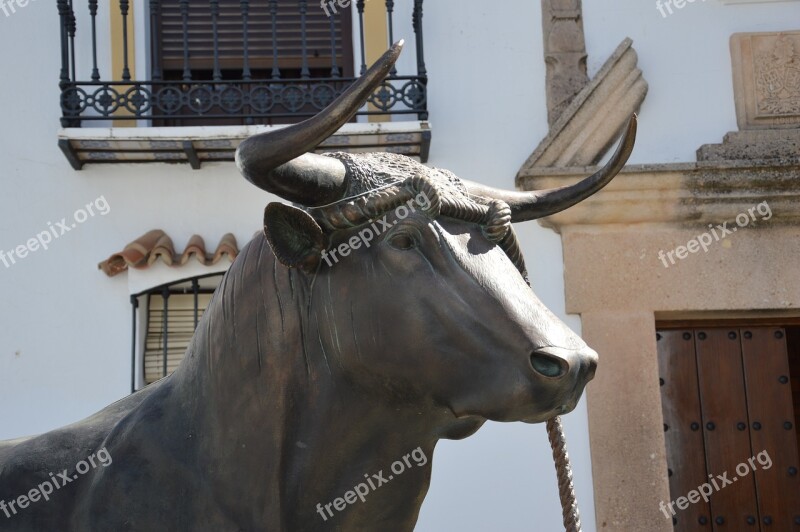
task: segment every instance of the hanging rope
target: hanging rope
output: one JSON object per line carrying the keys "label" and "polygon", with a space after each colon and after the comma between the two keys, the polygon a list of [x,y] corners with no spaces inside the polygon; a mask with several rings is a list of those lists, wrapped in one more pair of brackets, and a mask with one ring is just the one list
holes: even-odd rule
{"label": "hanging rope", "polygon": [[562,507],[563,522],[566,532],[581,532],[579,511],[573,483],[573,476],[566,445],[566,441],[560,417],[556,416],[547,421],[546,426],[548,437],[551,447],[557,473],[559,494]]}

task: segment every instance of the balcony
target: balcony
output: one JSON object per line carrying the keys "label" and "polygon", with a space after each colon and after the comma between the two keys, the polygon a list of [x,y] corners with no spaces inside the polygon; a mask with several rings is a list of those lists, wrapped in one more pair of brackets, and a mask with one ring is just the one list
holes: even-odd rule
{"label": "balcony", "polygon": [[320,146],[316,151],[393,151],[426,160],[431,139],[427,109],[427,75],[423,54],[422,1],[328,0],[322,4],[300,0],[151,0],[133,5],[129,0],[114,0],[102,5],[96,0],[57,0],[61,37],[60,97],[62,114],[59,144],[71,165],[78,170],[88,163],[181,161],[199,169],[203,162],[232,160],[238,143],[251,134],[300,121],[317,113],[343,92],[392,41],[405,38],[408,44],[402,61],[351,122]]}

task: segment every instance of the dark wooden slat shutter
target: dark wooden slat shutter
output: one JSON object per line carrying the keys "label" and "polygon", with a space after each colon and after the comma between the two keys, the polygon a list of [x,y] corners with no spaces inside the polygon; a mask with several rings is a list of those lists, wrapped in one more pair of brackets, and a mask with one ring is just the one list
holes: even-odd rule
{"label": "dark wooden slat shutter", "polygon": [[[668,465],[673,473],[669,481],[672,500],[685,496],[710,480],[702,477],[708,473],[716,484],[710,500],[711,520],[705,521],[697,509],[706,507],[702,500],[677,512],[675,529],[681,531],[709,529],[714,530],[800,530],[800,483],[796,404],[800,398],[794,389],[800,377],[800,328],[729,326],[658,330],[659,369],[662,379],[662,408],[665,422]],[[702,446],[686,431],[686,425],[701,417]],[[720,480],[718,475],[727,475],[728,485]]]}
{"label": "dark wooden slat shutter", "polygon": [[[725,475],[733,482],[724,487],[722,479],[716,481],[721,488],[712,495],[711,507],[715,530],[722,530],[746,528],[748,518],[758,518],[758,511],[754,495],[755,487],[753,476],[747,475],[735,481],[737,465],[752,456],[749,434],[746,429],[748,422],[747,406],[744,394],[744,380],[738,331],[722,329],[700,329],[696,334],[697,359],[706,452],[707,467],[711,475]],[[718,518],[724,519],[725,529],[718,525]],[[745,423],[745,428],[741,431],[739,423]]]}
{"label": "dark wooden slat shutter", "polygon": [[[782,378],[787,379],[790,374],[787,356],[786,335],[784,328],[765,327],[742,329],[745,333],[742,342],[747,391],[748,410],[751,422],[751,438],[754,455],[763,451],[768,453],[762,457],[764,463],[756,461],[755,476],[758,493],[758,502],[763,525],[769,523],[774,530],[792,530],[795,518],[800,514],[800,482],[797,475],[788,474],[789,467],[798,467],[798,449],[795,431],[790,382],[782,382]],[[768,470],[762,467],[767,462],[768,457],[773,464]]]}
{"label": "dark wooden slat shutter", "polygon": [[[220,13],[218,21],[220,63],[222,69],[240,69],[243,64],[243,24],[240,0],[220,0]],[[211,9],[208,0],[192,0],[189,5],[189,25],[188,38],[190,57],[190,65],[193,70],[210,70],[213,65],[213,45]],[[268,1],[250,1],[248,20],[248,50],[251,70],[271,68],[273,59],[272,34],[272,19]],[[277,43],[280,68],[299,68],[302,62],[301,17],[297,2],[292,0],[279,0],[277,16]],[[183,18],[178,0],[162,2],[160,35],[162,68],[167,71],[183,69]],[[318,4],[310,3],[306,16],[307,59],[310,67],[328,69],[332,66],[330,20]],[[344,57],[350,48],[349,20],[340,14],[334,17],[337,63],[341,70],[343,63],[352,65],[352,58]]]}
{"label": "dark wooden slat shutter", "polygon": [[[674,330],[660,332],[658,341],[660,378],[662,379],[662,404],[667,452],[667,462],[670,474],[669,481],[671,494],[685,495],[707,481],[706,465],[698,385],[697,368],[693,333],[686,331]],[[710,523],[710,507],[702,498],[698,503],[692,504],[685,510],[676,512],[674,517],[678,530],[687,530],[704,518]],[[671,501],[662,501],[667,505]],[[669,508],[666,512],[671,517]]]}
{"label": "dark wooden slat shutter", "polygon": [[[163,351],[165,335],[167,339],[167,374],[171,374],[178,366],[183,359],[194,333],[194,296],[190,294],[172,294],[168,300],[167,331],[164,330],[163,296],[154,294],[150,296],[148,311],[147,328],[144,356],[144,368],[145,384],[149,384],[165,376],[163,372]],[[202,317],[211,300],[211,294],[198,294],[198,319]]]}

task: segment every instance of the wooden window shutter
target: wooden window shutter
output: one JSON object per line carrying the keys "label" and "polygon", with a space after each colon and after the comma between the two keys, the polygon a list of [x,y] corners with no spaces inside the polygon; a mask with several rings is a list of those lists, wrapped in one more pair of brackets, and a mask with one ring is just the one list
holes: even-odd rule
{"label": "wooden window shutter", "polygon": [[[194,333],[194,294],[173,294],[168,297],[166,330],[164,326],[164,297],[155,293],[149,296],[147,319],[147,330],[144,357],[144,372],[145,384],[149,384],[165,376],[164,371],[164,342],[167,342],[167,374],[172,373],[182,360]],[[206,294],[200,293],[198,297],[198,321],[211,301],[212,294]]]}
{"label": "wooden window shutter", "polygon": [[[330,19],[317,3],[309,3],[306,15],[306,51],[309,68],[322,70],[317,75],[327,76],[334,61],[331,46],[331,21],[334,28],[336,63],[344,76],[352,76],[352,52],[350,11],[345,11]],[[279,69],[300,69],[303,57],[301,17],[296,0],[279,0],[277,4],[276,35]],[[218,20],[220,67],[224,70],[237,70],[241,74],[244,53],[242,8],[239,0],[220,0],[220,12]],[[193,0],[189,3],[188,46],[191,69],[200,71],[213,69],[213,31],[211,9],[208,0]],[[248,45],[249,67],[255,71],[272,69],[273,63],[273,29],[269,1],[251,1],[249,5],[248,24]],[[175,0],[162,2],[159,28],[161,64],[167,80],[172,78],[168,71],[181,72],[184,65],[184,42],[183,19],[179,2]]]}

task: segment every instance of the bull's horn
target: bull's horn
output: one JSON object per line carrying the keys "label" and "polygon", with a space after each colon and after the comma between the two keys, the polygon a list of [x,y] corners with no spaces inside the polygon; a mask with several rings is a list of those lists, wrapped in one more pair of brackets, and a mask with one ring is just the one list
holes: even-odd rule
{"label": "bull's horn", "polygon": [[634,113],[629,121],[623,138],[614,154],[606,165],[593,175],[575,184],[554,189],[526,192],[509,191],[486,186],[474,182],[464,181],[471,194],[504,201],[511,207],[512,222],[521,222],[540,218],[551,215],[570,207],[589,197],[601,189],[613,179],[625,165],[632,151],[635,141],[637,126],[637,117]]}
{"label": "bull's horn", "polygon": [[403,47],[402,39],[390,48],[369,70],[349,87],[344,93],[318,114],[300,123],[276,130],[252,136],[241,143],[235,156],[237,166],[245,178],[258,187],[278,195],[285,199],[307,206],[325,205],[341,199],[346,189],[344,165],[338,160],[308,152],[334,133],[353,116],[385,78],[395,63]]}

